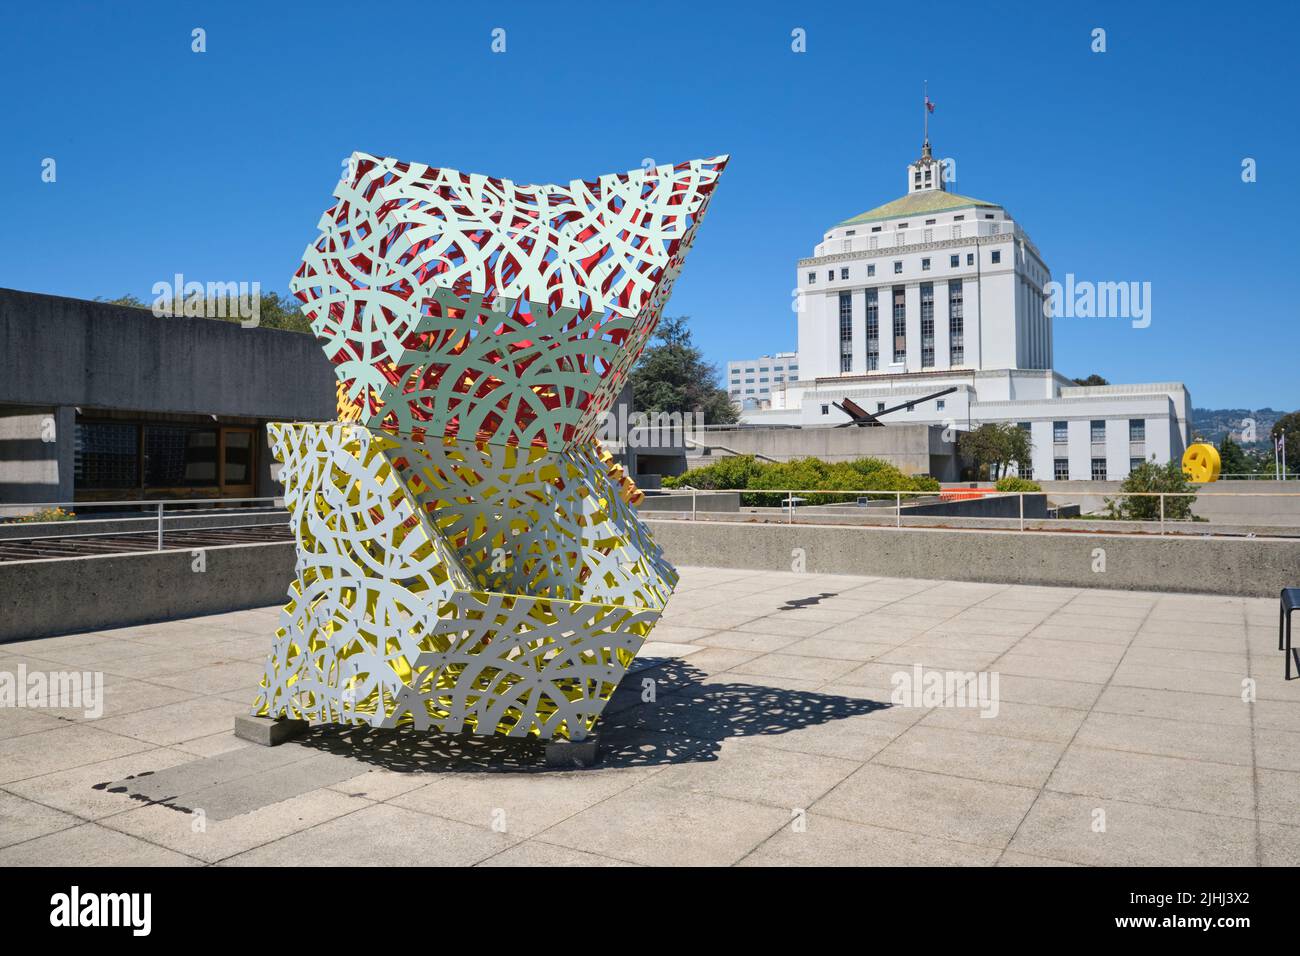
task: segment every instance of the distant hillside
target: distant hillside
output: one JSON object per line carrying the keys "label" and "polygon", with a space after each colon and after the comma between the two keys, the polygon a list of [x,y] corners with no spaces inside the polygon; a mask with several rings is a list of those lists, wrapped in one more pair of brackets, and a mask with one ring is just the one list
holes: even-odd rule
{"label": "distant hillside", "polygon": [[1243,408],[1225,409],[1192,408],[1192,428],[1194,435],[1216,444],[1220,443],[1225,434],[1232,433],[1234,440],[1240,442],[1245,420],[1254,419],[1256,442],[1267,444],[1270,431],[1277,419],[1284,413],[1270,408],[1252,410]]}

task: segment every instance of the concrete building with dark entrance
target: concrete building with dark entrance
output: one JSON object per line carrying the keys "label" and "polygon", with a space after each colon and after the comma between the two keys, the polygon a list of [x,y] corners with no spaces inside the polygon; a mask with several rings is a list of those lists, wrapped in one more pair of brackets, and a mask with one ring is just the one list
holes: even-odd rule
{"label": "concrete building with dark entrance", "polygon": [[0,288],[0,507],[36,503],[278,496],[265,430],[267,421],[324,420],[335,418],[335,377],[312,335],[275,329],[247,328],[231,321],[156,316],[148,310]]}

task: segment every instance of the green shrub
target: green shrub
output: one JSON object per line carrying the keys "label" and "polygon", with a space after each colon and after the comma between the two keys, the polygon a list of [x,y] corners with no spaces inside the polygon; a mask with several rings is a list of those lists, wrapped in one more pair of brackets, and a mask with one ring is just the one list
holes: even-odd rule
{"label": "green shrub", "polygon": [[735,489],[747,487],[750,480],[762,467],[756,459],[750,455],[721,458],[707,466],[689,470],[679,476],[664,478],[662,483],[665,488],[683,488],[688,486],[700,489]]}
{"label": "green shrub", "polygon": [[[849,462],[829,463],[813,457],[798,458],[787,462],[759,462],[752,456],[736,456],[722,459],[705,467],[691,470],[677,477],[665,478],[663,483],[666,488],[731,489],[794,489],[809,504],[824,504],[856,501],[862,488],[874,491],[939,491],[939,482],[928,475],[909,476],[882,459],[862,458]],[[776,491],[770,493],[742,494],[741,505],[753,507],[778,507],[786,504],[787,494]],[[869,496],[875,498],[893,497],[883,494]]]}
{"label": "green shrub", "polygon": [[[1164,518],[1171,520],[1192,520],[1191,508],[1195,500],[1195,493],[1184,495],[1178,493],[1194,492],[1189,481],[1182,471],[1180,463],[1173,461],[1160,465],[1147,461],[1130,471],[1120,490],[1127,493],[1150,492],[1163,492],[1169,495],[1164,500]],[[1107,515],[1112,518],[1140,521],[1159,521],[1161,514],[1160,497],[1124,497],[1106,500]]]}
{"label": "green shrub", "polygon": [[1015,476],[1009,476],[999,479],[995,484],[995,489],[1000,492],[1042,492],[1042,487],[1036,482]]}

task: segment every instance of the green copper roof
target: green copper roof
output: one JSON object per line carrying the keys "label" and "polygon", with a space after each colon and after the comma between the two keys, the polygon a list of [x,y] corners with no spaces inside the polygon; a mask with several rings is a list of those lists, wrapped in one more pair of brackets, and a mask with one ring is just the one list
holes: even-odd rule
{"label": "green copper roof", "polygon": [[954,210],[970,207],[1002,208],[997,204],[936,189],[914,192],[839,223],[835,228],[887,219]]}

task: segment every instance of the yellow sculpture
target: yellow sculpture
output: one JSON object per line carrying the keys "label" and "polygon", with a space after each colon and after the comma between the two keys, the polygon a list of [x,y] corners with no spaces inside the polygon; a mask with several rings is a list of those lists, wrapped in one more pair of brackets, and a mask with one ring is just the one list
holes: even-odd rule
{"label": "yellow sculpture", "polygon": [[1182,458],[1182,470],[1192,482],[1207,483],[1218,480],[1221,466],[1221,460],[1217,449],[1211,444],[1199,442],[1188,446]]}

